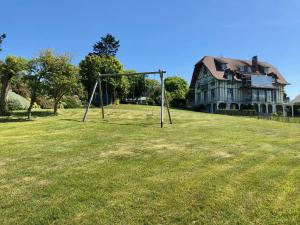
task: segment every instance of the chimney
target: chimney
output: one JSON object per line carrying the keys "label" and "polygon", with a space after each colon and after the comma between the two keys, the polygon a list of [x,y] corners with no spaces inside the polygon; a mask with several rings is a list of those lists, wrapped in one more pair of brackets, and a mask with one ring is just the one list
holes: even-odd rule
{"label": "chimney", "polygon": [[257,56],[253,56],[252,59],[252,72],[255,73],[259,72],[258,63],[258,57]]}

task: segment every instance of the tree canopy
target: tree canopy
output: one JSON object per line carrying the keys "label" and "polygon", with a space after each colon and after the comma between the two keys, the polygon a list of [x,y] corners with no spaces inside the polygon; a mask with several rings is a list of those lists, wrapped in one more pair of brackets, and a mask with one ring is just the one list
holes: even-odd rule
{"label": "tree canopy", "polygon": [[45,83],[47,87],[49,96],[53,98],[54,102],[54,113],[56,116],[58,106],[64,95],[70,94],[76,90],[79,86],[78,82],[79,80],[79,73],[78,68],[71,64],[71,57],[65,54],[63,55],[56,55],[50,51],[47,57],[46,65],[47,71],[45,75]]}
{"label": "tree canopy", "polygon": [[[89,55],[85,57],[85,59],[81,61],[79,65],[80,71],[79,71],[81,79],[82,84],[85,86],[88,92],[88,98],[90,98],[93,86],[95,84],[97,77],[99,73],[103,74],[112,73],[121,73],[123,69],[123,65],[114,57],[109,56],[103,57],[101,57],[97,55]],[[102,85],[105,85],[105,91],[106,89],[106,81],[107,83],[107,88],[110,90],[106,91],[112,95],[111,96],[114,94],[111,94],[117,87],[119,80],[121,80],[121,76],[120,78],[105,78],[104,83],[103,81]],[[108,96],[106,96],[107,100]]]}
{"label": "tree canopy", "polygon": [[92,54],[90,55],[107,56],[115,56],[118,51],[119,47],[120,47],[119,40],[116,40],[115,37],[110,34],[108,34],[104,37],[101,37],[101,40],[97,42],[96,43],[93,47],[93,52],[89,54]]}
{"label": "tree canopy", "polygon": [[52,60],[53,56],[53,54],[52,50],[48,49],[41,51],[41,52],[39,56],[29,61],[28,66],[28,73],[25,77],[26,82],[29,88],[31,93],[30,96],[31,102],[30,100],[30,105],[28,109],[28,118],[31,119],[31,111],[33,106],[36,101],[38,96],[42,94],[47,95],[46,85],[45,83],[47,75],[50,71],[49,72],[50,67],[49,65]]}
{"label": "tree canopy", "polygon": [[170,102],[172,106],[184,106],[185,104],[185,99],[188,92],[188,85],[186,81],[182,78],[178,76],[172,76],[174,77],[169,77],[165,79],[165,87],[166,91],[170,94]]}
{"label": "tree canopy", "polygon": [[1,46],[1,45],[3,41],[6,37],[6,34],[2,34],[1,36],[0,34],[0,53],[2,51]]}
{"label": "tree canopy", "polygon": [[27,69],[27,61],[25,58],[12,56],[7,56],[5,60],[1,65],[0,70],[1,87],[0,102],[0,115],[5,115],[7,111],[7,105],[6,103],[7,99],[7,95],[10,88],[12,79],[16,78],[20,75],[22,75],[22,72]]}

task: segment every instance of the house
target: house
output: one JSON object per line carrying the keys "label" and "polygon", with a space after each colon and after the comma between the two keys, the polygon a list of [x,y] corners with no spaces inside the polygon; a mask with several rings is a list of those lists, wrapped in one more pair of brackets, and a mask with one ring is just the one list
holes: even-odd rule
{"label": "house", "polygon": [[194,70],[191,82],[190,88],[194,89],[195,93],[194,105],[208,112],[214,113],[219,109],[235,109],[239,110],[252,108],[257,110],[257,113],[262,114],[267,114],[276,113],[286,115],[288,111],[293,115],[293,103],[286,101],[284,90],[285,86],[289,84],[275,67],[268,63],[259,61],[257,56],[255,56],[250,60],[230,59],[232,58],[215,57],[205,56],[196,64]]}
{"label": "house", "polygon": [[300,95],[296,96],[295,98],[292,102],[296,105],[300,105]]}

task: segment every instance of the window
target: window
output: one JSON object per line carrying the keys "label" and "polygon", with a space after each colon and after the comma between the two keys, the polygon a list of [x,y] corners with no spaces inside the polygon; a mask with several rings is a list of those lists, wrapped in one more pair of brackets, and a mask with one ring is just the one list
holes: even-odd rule
{"label": "window", "polygon": [[227,65],[224,63],[221,64],[221,68],[224,72],[227,68]]}
{"label": "window", "polygon": [[273,91],[269,90],[267,92],[267,101],[270,102],[272,98],[272,92]]}
{"label": "window", "polygon": [[204,102],[207,102],[207,91],[204,91]]}
{"label": "window", "polygon": [[230,74],[228,74],[227,79],[231,81],[232,81],[232,75]]}
{"label": "window", "polygon": [[201,102],[201,92],[197,93],[197,103],[200,104]]}
{"label": "window", "polygon": [[204,65],[203,70],[203,74],[207,74],[207,69]]}
{"label": "window", "polygon": [[211,91],[211,100],[214,100],[215,98],[215,90],[213,88]]}
{"label": "window", "polygon": [[259,101],[260,97],[259,96],[259,90],[257,89],[253,89],[252,95],[253,93],[253,99],[252,97],[253,101]]}
{"label": "window", "polygon": [[232,101],[233,99],[233,89],[232,88],[228,88],[227,91],[227,97],[228,101]]}
{"label": "window", "polygon": [[215,80],[212,80],[210,84],[212,85],[210,86],[215,86]]}
{"label": "window", "polygon": [[276,102],[276,96],[277,98],[276,94],[276,90],[273,90],[272,93],[272,101],[275,102]]}
{"label": "window", "polygon": [[267,74],[268,74],[269,68],[268,67],[264,67],[264,73]]}
{"label": "window", "polygon": [[267,98],[267,90],[264,91],[264,97],[266,103],[268,99]]}
{"label": "window", "polygon": [[251,68],[250,67],[245,65],[246,66],[240,66],[240,71],[245,72],[251,72]]}

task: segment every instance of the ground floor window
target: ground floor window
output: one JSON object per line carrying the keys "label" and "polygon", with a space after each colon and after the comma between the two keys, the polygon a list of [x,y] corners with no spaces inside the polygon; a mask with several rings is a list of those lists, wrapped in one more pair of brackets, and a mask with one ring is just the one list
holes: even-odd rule
{"label": "ground floor window", "polygon": [[227,99],[228,101],[232,101],[233,99],[233,89],[232,88],[228,88],[227,91]]}
{"label": "ground floor window", "polygon": [[276,96],[276,90],[273,90],[272,93],[272,101],[275,102],[276,102],[277,97]]}
{"label": "ground floor window", "polygon": [[211,91],[211,100],[214,100],[215,98],[215,90],[213,88]]}

